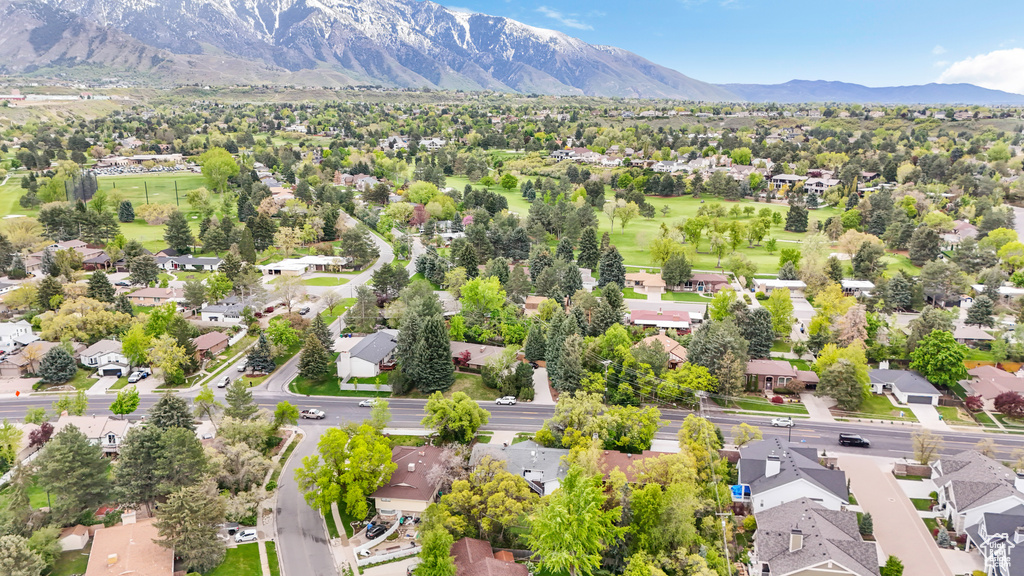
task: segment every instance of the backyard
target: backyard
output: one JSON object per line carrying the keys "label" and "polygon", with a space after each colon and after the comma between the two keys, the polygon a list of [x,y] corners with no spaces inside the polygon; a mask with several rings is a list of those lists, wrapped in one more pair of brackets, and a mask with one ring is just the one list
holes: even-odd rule
{"label": "backyard", "polygon": [[72,550],[64,552],[56,559],[55,564],[47,576],[72,576],[85,574],[92,543],[90,542],[81,550]]}
{"label": "backyard", "polygon": [[225,558],[221,565],[209,572],[204,576],[262,576],[262,570],[257,542],[238,545],[234,548],[227,549]]}

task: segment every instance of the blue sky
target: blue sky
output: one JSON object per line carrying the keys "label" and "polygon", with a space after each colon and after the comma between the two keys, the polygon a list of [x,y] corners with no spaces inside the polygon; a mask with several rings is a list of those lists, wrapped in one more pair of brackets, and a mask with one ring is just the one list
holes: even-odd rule
{"label": "blue sky", "polygon": [[1010,2],[986,0],[968,2],[904,0],[648,0],[623,2],[606,0],[455,0],[440,2],[453,8],[509,17],[531,25],[558,30],[592,43],[618,46],[697,79],[712,82],[780,83],[791,79],[840,80],[875,86],[903,85],[933,82],[970,82],[988,87],[1024,93],[1024,34]]}

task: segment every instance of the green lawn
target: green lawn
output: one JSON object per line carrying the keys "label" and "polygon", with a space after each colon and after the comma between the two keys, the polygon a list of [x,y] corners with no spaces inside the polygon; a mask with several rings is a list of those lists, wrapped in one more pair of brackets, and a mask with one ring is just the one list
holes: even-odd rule
{"label": "green lawn", "polygon": [[262,571],[258,547],[258,543],[253,542],[239,545],[234,548],[227,549],[225,558],[221,565],[209,572],[204,576],[262,576]]}
{"label": "green lawn", "polygon": [[64,552],[57,558],[55,564],[47,576],[67,576],[80,575],[85,573],[87,566],[92,543],[90,542],[84,549]]}
{"label": "green lawn", "polygon": [[808,361],[800,359],[787,359],[788,362],[798,370],[811,371],[812,369],[811,365]]}
{"label": "green lawn", "polygon": [[348,283],[350,279],[340,276],[334,277],[320,277],[304,279],[303,284],[307,286],[330,287],[343,285]]}
{"label": "green lawn", "polygon": [[526,432],[517,432],[513,439],[512,444],[518,443],[530,440],[532,440],[534,436],[534,433]]}
{"label": "green lawn", "polygon": [[996,423],[989,417],[987,413],[983,412],[978,412],[973,414],[974,418],[983,426],[990,427],[997,427]]}
{"label": "green lawn", "polygon": [[726,407],[738,408],[744,410],[770,412],[774,412],[786,414],[808,414],[806,407],[802,404],[798,403],[782,404],[775,404],[765,399],[749,397],[745,398],[739,398],[728,401],[718,398],[714,398],[715,402]]}
{"label": "green lawn", "polygon": [[792,351],[792,343],[784,341],[780,339],[775,339],[771,348],[772,352],[786,353]]}
{"label": "green lawn", "polygon": [[926,525],[929,535],[935,530],[939,527],[936,519],[932,518],[923,518],[923,521]]}
{"label": "green lawn", "polygon": [[699,295],[701,294],[690,292],[667,292],[661,295],[661,300],[672,301],[696,302],[705,303],[709,303],[712,299]]}
{"label": "green lawn", "polygon": [[422,436],[406,435],[390,435],[388,438],[392,447],[399,446],[405,446],[418,447],[426,445],[426,438]]}
{"label": "green lawn", "polygon": [[323,378],[314,380],[299,375],[289,386],[290,390],[298,394],[324,396],[345,396],[339,388],[340,380],[336,375],[331,375]]}
{"label": "green lawn", "polygon": [[[340,536],[337,525],[335,521],[332,513],[330,509],[323,510],[323,514],[329,537],[329,538],[333,539],[341,537]],[[339,510],[340,513],[340,507]]]}
{"label": "green lawn", "polygon": [[[482,376],[478,374],[464,373],[455,373],[455,384],[448,391],[444,392],[443,396],[450,399],[455,392],[465,392],[471,399],[479,401],[495,401],[500,395],[498,390],[488,388],[483,385]],[[412,392],[406,397],[426,399],[429,395],[418,392]]]}
{"label": "green lawn", "polygon": [[122,389],[128,385],[128,377],[122,377],[117,380],[118,381],[107,390],[109,391],[116,391]]}
{"label": "green lawn", "polygon": [[860,409],[851,415],[863,418],[875,418],[891,420],[917,421],[912,411],[907,407],[900,407],[893,405],[886,395],[882,395],[870,394],[862,403]]}
{"label": "green lawn", "polygon": [[[29,504],[33,509],[37,509],[49,506],[47,493],[44,487],[39,486],[35,477],[33,477],[32,481],[27,490],[29,499]],[[9,498],[10,487],[0,491],[0,506],[6,506]]]}
{"label": "green lawn", "polygon": [[637,294],[632,287],[627,287],[622,289],[622,294],[624,298],[629,299],[635,299],[646,300],[647,296],[643,294]]}
{"label": "green lawn", "polygon": [[976,422],[958,408],[953,406],[938,406],[936,409],[942,417],[943,420],[950,424],[963,425],[976,425]]}
{"label": "green lawn", "polygon": [[79,367],[74,377],[70,380],[62,384],[54,385],[39,384],[39,389],[43,391],[59,386],[72,386],[76,390],[87,390],[97,383],[98,379],[92,377],[96,370],[89,370]]}
{"label": "green lawn", "polygon": [[280,565],[276,549],[276,545],[274,541],[269,541],[265,543],[271,576],[280,576]]}
{"label": "green lawn", "polygon": [[910,498],[916,510],[923,511],[929,511],[931,508],[932,500],[930,499]]}

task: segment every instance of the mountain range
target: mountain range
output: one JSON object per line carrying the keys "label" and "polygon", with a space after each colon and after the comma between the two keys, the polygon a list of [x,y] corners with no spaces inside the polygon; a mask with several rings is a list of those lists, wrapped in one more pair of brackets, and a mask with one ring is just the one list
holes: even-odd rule
{"label": "mountain range", "polygon": [[1023,96],[961,84],[884,88],[869,88],[853,84],[795,81],[780,85],[714,84],[703,82],[619,48],[590,44],[556,31],[533,27],[508,18],[456,11],[422,0],[91,0],[0,0],[0,73],[13,74],[61,72],[118,75],[156,84],[287,84],[305,86],[380,85],[394,87],[502,91],[543,94],[726,101],[810,102],[815,101],[899,103],[944,102],[1024,104]]}

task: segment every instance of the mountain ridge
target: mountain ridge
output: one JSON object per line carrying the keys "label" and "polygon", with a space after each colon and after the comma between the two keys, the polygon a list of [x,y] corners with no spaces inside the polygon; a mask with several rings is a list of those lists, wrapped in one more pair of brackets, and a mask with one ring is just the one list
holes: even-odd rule
{"label": "mountain ridge", "polygon": [[718,84],[746,101],[787,103],[824,102],[896,104],[1004,104],[1019,105],[1024,104],[1024,95],[989,89],[970,84],[947,84],[931,83],[919,85],[872,87],[847,82],[816,80],[795,80],[779,84]]}

